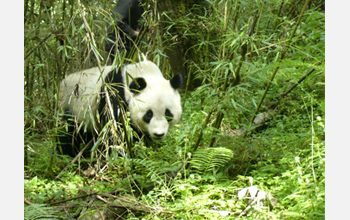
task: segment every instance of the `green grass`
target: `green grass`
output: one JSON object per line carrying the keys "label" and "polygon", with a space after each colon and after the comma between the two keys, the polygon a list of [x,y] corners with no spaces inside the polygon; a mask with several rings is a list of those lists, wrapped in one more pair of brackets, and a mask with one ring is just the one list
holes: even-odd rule
{"label": "green grass", "polygon": [[[168,213],[154,211],[150,213],[138,212],[132,212],[128,218],[162,219],[166,218],[175,219],[207,219],[236,218],[246,209],[245,213],[240,217],[246,219],[323,219],[325,207],[325,160],[324,119],[322,115],[322,106],[307,100],[308,96],[295,100],[290,100],[290,105],[299,105],[300,107],[291,109],[286,107],[280,109],[286,114],[279,114],[269,121],[266,128],[247,137],[235,136],[223,129],[217,134],[218,138],[216,145],[228,150],[233,153],[226,159],[214,169],[205,169],[204,163],[209,161],[207,154],[203,154],[204,161],[192,160],[193,165],[186,169],[181,169],[175,178],[173,174],[187,158],[192,141],[197,137],[190,133],[201,122],[203,117],[196,117],[204,114],[200,109],[200,103],[194,104],[197,97],[193,96],[184,102],[184,106],[192,105],[192,110],[185,112],[182,122],[158,148],[147,149],[139,145],[139,158],[131,160],[137,170],[130,170],[125,163],[125,159],[120,158],[108,169],[103,172],[91,177],[84,176],[78,166],[73,166],[60,177],[60,181],[42,178],[45,173],[42,168],[52,153],[30,153],[29,177],[25,182],[25,198],[32,203],[39,204],[46,204],[93,192],[100,194],[106,193],[116,190],[120,191],[120,195],[132,195],[135,190],[134,181],[137,181],[139,187],[145,189],[150,186],[155,186],[147,194],[143,193],[134,196],[141,203],[164,211]],[[249,198],[248,194],[242,199],[238,200],[238,194],[241,190],[251,186],[257,186],[257,190],[266,192],[266,196],[259,204],[254,203],[247,209],[254,199]],[[190,156],[195,156],[205,149],[210,137],[205,135],[198,151]],[[55,162],[53,168],[57,173],[63,166]],[[271,199],[267,195],[270,195],[278,201],[275,205],[271,205]],[[224,125],[228,127],[230,122],[230,116],[225,120]],[[80,200],[72,200],[64,204],[75,204]],[[78,212],[79,208],[71,208],[68,212]],[[305,92],[300,92],[303,97]],[[70,159],[66,158],[66,164]]]}

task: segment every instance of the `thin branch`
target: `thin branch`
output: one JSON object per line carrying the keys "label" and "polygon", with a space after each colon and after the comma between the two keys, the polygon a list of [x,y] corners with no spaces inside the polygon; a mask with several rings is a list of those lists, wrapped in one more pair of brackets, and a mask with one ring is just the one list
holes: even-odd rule
{"label": "thin branch", "polygon": [[46,37],[36,46],[24,57],[24,61],[25,60],[34,52],[37,47],[41,46],[41,44],[43,44],[48,38],[52,36],[53,33],[51,33]]}
{"label": "thin branch", "polygon": [[[106,200],[99,196],[96,196],[96,198],[102,201],[107,204],[107,206],[111,207],[122,208],[123,208],[134,211],[138,211],[142,212],[151,213],[151,211],[157,212],[158,213],[162,213],[169,214],[173,215],[175,213],[166,211],[159,210],[159,208],[155,208],[150,206],[134,204],[136,205],[134,206],[119,204],[115,203],[117,202],[110,202]],[[128,201],[124,201],[129,203],[131,203]],[[135,207],[136,206],[138,207]]]}
{"label": "thin branch", "polygon": [[89,36],[88,40],[89,39],[90,39],[92,43],[91,48],[94,54],[97,61],[98,67],[101,73],[102,73],[102,69],[100,61],[100,57],[96,50],[96,43],[94,39],[94,36],[86,19],[83,12],[82,8],[80,7],[81,12],[81,16],[85,25],[85,27]]}
{"label": "thin branch", "polygon": [[85,146],[68,165],[56,176],[54,180],[58,179],[61,174],[67,169],[68,169],[68,167],[75,163],[75,161],[79,158],[80,158],[83,153],[87,148],[93,140],[90,140]]}
{"label": "thin branch", "polygon": [[67,202],[68,201],[76,200],[76,199],[92,196],[98,194],[96,193],[98,192],[84,195],[78,196],[71,198],[55,202],[54,202],[47,205],[54,205]]}
{"label": "thin branch", "polygon": [[31,205],[32,207],[33,204],[24,198],[24,203],[28,204],[26,205]]}
{"label": "thin branch", "polygon": [[[241,46],[242,53],[241,51],[241,57],[238,64],[236,70],[234,71],[235,79],[229,83],[231,87],[238,85],[240,82],[240,71],[244,61],[245,61],[248,47],[247,42]],[[218,112],[213,128],[219,129],[221,125],[222,121],[224,117],[224,113],[221,111]],[[258,12],[254,17],[254,19],[249,32],[248,36],[251,37],[253,33],[258,19],[260,14]],[[224,84],[222,91],[226,91],[228,83],[228,77],[227,77]],[[216,139],[215,135],[214,137],[212,137],[209,147],[212,147]],[[217,132],[217,130],[216,129],[213,133],[214,136]]]}
{"label": "thin branch", "polygon": [[[314,68],[309,71],[309,72],[299,79],[297,83],[296,83],[287,90],[286,92],[278,94],[277,101],[269,105],[268,105],[267,109],[269,109],[277,107],[282,99],[288,94],[302,82],[310,75],[316,70]],[[254,120],[254,127],[248,130],[249,133],[256,130],[263,125],[266,121],[271,119],[275,114],[268,113],[268,117],[267,117],[259,122],[260,123],[256,123]],[[243,131],[244,130],[243,128],[239,128],[239,129],[234,130],[235,136],[238,136],[245,135],[245,132],[247,132],[248,131]]]}
{"label": "thin branch", "polygon": [[279,94],[279,99],[282,99],[283,98],[289,93],[297,86],[303,81],[312,73],[316,70],[314,68],[312,69],[305,75],[300,79],[299,80],[299,81],[289,88],[286,92]]}
{"label": "thin branch", "polygon": [[[307,0],[304,6],[296,24],[287,42],[287,43],[283,49],[283,50],[280,57],[279,56],[278,62],[279,62],[284,59],[285,56],[290,46],[292,40],[299,25],[300,25],[303,15],[306,10],[307,6],[311,0]],[[260,109],[260,108],[265,97],[271,85],[280,66],[277,66],[274,70],[262,96],[254,113],[252,116],[250,121],[248,125],[248,129],[246,129],[246,131],[243,136],[244,137],[246,136],[249,129],[256,115]]]}

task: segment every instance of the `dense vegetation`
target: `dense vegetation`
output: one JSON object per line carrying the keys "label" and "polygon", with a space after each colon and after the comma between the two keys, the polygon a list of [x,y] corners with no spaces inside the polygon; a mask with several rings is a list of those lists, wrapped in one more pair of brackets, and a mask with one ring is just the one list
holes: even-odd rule
{"label": "dense vegetation", "polygon": [[72,163],[73,158],[57,154],[56,149],[58,131],[66,129],[58,107],[59,82],[68,74],[78,70],[109,63],[104,47],[108,25],[115,23],[109,14],[114,5],[111,1],[35,0],[26,0],[24,7],[24,72],[24,156],[25,170],[24,183],[25,219],[103,219],[142,219],[303,219],[325,219],[325,213],[325,53],[325,23],[324,0],[280,0],[262,1],[234,0],[180,1],[168,0],[162,1],[150,0],[146,1],[144,21],[148,29],[139,46],[139,50],[158,65],[168,78],[179,70],[187,80],[181,91],[184,112],[182,122],[174,128],[164,142],[147,149],[142,142],[134,144],[135,158],[121,156],[118,152],[125,145],[111,146],[112,151],[106,151],[102,144],[96,148],[90,158],[78,158]]}

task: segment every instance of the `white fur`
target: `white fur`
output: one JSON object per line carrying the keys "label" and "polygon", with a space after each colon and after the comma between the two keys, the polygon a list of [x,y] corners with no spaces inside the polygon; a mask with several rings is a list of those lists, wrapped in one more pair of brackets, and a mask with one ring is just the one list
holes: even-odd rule
{"label": "white fur", "polygon": [[[127,86],[125,93],[126,100],[129,104],[129,109],[132,120],[140,129],[146,132],[154,139],[156,139],[155,134],[167,134],[169,127],[179,122],[182,116],[182,112],[180,96],[178,91],[171,87],[170,81],[165,79],[157,66],[152,61],[142,61],[142,62],[126,66],[123,72],[124,75],[125,85],[128,81],[128,86],[132,81],[128,74],[132,76],[132,78],[142,77],[146,80],[147,86],[139,93],[131,93]],[[144,122],[142,118],[149,109],[153,111],[153,117],[149,123]],[[165,116],[166,109],[169,109],[173,115],[173,121],[168,122]]]}
{"label": "white fur", "polygon": [[98,67],[91,68],[89,69],[76,72],[69,75],[61,82],[60,87],[60,106],[64,108],[68,107],[72,114],[76,115],[78,123],[79,122],[85,121],[87,127],[92,131],[93,127],[97,126],[95,113],[98,107],[97,103],[99,102],[99,96],[101,89],[102,82],[101,75],[103,78],[112,70],[112,66],[107,66],[102,69],[103,74],[99,71]]}
{"label": "white fur", "polygon": [[[179,122],[181,118],[182,112],[180,96],[178,91],[171,87],[170,81],[165,79],[157,66],[152,61],[143,61],[139,63],[126,65],[122,72],[125,86],[125,97],[128,104],[132,122],[141,130],[149,134],[154,139],[158,138],[154,134],[162,134],[166,135],[170,126]],[[102,84],[101,75],[103,78],[112,70],[112,66],[105,66],[102,75],[97,67],[73,73],[66,77],[61,83],[60,99],[62,108],[68,107],[75,116],[76,114],[78,122],[86,122],[88,129],[92,129],[97,126],[95,114],[98,107],[100,90]],[[146,80],[147,86],[139,93],[131,93],[128,87],[132,81],[132,78],[137,78],[142,77]],[[153,117],[149,123],[143,122],[143,116],[150,108],[153,112]],[[166,109],[169,109],[173,115],[173,120],[168,122],[165,116]],[[78,95],[74,92],[78,91]]]}

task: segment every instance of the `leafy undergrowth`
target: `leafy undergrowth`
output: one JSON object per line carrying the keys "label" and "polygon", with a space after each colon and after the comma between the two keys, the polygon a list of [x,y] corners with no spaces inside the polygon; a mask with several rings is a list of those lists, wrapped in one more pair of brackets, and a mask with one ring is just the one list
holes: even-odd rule
{"label": "leafy undergrowth", "polygon": [[[293,114],[282,113],[284,106],[273,119],[266,123],[266,128],[243,138],[228,129],[230,121],[224,122],[223,130],[217,134],[216,148],[207,148],[210,138],[209,134],[204,136],[201,146],[194,152],[190,154],[190,147],[196,137],[195,127],[206,113],[193,106],[194,101],[185,102],[185,108],[191,104],[193,111],[185,113],[182,124],[172,131],[166,143],[159,144],[158,148],[147,149],[143,146],[138,146],[137,158],[129,159],[119,156],[111,163],[96,162],[91,164],[88,160],[80,160],[62,173],[59,172],[70,162],[71,158],[57,155],[49,157],[53,154],[41,145],[50,145],[49,141],[45,144],[41,143],[29,151],[29,165],[26,169],[26,178],[24,183],[25,219],[36,219],[40,217],[52,218],[53,216],[65,219],[69,217],[86,219],[93,214],[96,220],[100,218],[115,219],[117,215],[127,219],[232,219],[238,218],[245,219],[324,219],[325,201],[325,159],[324,120],[318,113],[322,114],[322,104],[309,106],[302,98],[297,101],[290,101],[291,105],[301,104],[305,109],[293,110]],[[52,171],[42,170],[51,160],[54,165]],[[308,108],[314,115],[303,115]],[[185,162],[189,162],[187,166],[182,166]],[[94,167],[87,168],[94,163]]]}
{"label": "leafy undergrowth", "polygon": [[[149,59],[156,62],[167,76],[171,76],[170,59],[166,51],[176,50],[167,44],[183,44],[182,50],[186,68],[186,78],[199,82],[181,91],[183,113],[182,122],[174,127],[164,141],[148,149],[143,143],[135,143],[133,159],[122,153],[129,150],[119,140],[107,145],[111,149],[105,151],[101,143],[90,158],[80,158],[71,164],[72,158],[60,155],[55,151],[58,131],[65,130],[65,125],[61,122],[58,106],[59,82],[70,72],[83,68],[97,66],[106,31],[103,27],[113,22],[104,16],[103,9],[110,9],[110,1],[73,2],[66,7],[66,1],[58,1],[50,6],[38,1],[25,1],[26,12],[25,23],[25,50],[28,58],[25,62],[24,160],[25,166],[24,185],[25,219],[270,219],[325,219],[325,213],[325,54],[325,15],[319,1],[312,1],[302,19],[298,20],[304,6],[293,1],[202,1],[204,5],[193,4],[193,8],[177,18],[168,13],[158,12],[154,0],[147,20],[150,30],[141,47]],[[95,35],[96,44],[86,37]],[[242,80],[236,85],[238,75]],[[132,131],[126,130],[125,137]]]}

